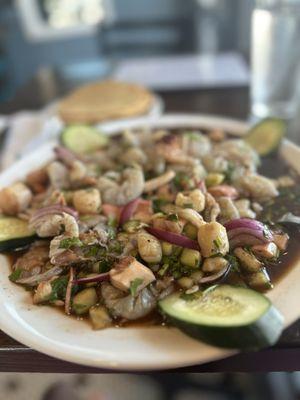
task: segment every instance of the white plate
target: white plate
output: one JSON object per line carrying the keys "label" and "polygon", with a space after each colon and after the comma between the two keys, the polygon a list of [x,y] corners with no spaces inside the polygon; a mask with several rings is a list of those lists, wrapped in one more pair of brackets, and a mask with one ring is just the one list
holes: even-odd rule
{"label": "white plate", "polygon": [[[8,280],[9,266],[7,259],[1,255],[0,296],[0,326],[3,331],[22,343],[48,355],[68,361],[90,366],[115,369],[136,370],[150,370],[180,367],[202,363],[222,358],[233,352],[206,345],[190,338],[174,328],[153,327],[137,328],[125,328],[121,329],[113,328],[101,331],[93,331],[88,324],[66,316],[54,308],[32,305],[30,295],[24,289],[13,284]],[[123,123],[113,122],[104,126],[105,131],[109,134],[113,134],[122,129],[130,127],[163,127],[167,128],[178,127],[221,128],[239,135],[243,134],[247,127],[245,123],[237,121],[209,116],[181,115],[167,115],[154,119],[148,119],[142,118]],[[297,284],[300,280],[300,268],[293,268],[268,295],[284,316],[286,326],[296,320],[299,316],[300,292]],[[52,150],[55,143],[45,145],[30,155],[15,164],[0,176],[0,187],[5,186],[18,179],[22,179],[29,171],[49,161],[53,156]],[[294,167],[300,169],[300,148],[285,140],[282,146],[282,155],[287,158],[293,153]]]}

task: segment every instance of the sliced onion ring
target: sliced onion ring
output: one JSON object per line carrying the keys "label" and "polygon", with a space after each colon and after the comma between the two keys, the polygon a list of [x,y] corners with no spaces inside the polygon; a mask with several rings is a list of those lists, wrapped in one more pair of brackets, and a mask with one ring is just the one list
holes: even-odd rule
{"label": "sliced onion ring", "polygon": [[78,215],[77,211],[69,207],[56,204],[57,205],[52,205],[44,207],[39,209],[34,212],[30,219],[30,223],[33,223],[38,219],[47,215],[59,214],[66,213],[72,216],[76,219],[78,219]]}
{"label": "sliced onion ring", "polygon": [[265,242],[258,238],[252,235],[245,234],[241,234],[233,238],[229,241],[230,247],[232,249],[238,247],[249,246],[256,245],[265,244]]}
{"label": "sliced onion ring", "polygon": [[230,265],[227,265],[221,270],[215,274],[201,278],[201,280],[199,280],[199,283],[203,284],[206,283],[211,283],[219,279],[224,276],[228,273],[230,269]]}
{"label": "sliced onion ring", "polygon": [[271,241],[272,241],[272,234],[269,230],[263,229],[265,230],[259,230],[248,228],[237,228],[231,230],[227,233],[229,241],[230,240],[241,235],[251,235],[261,240],[262,242],[267,243]]}
{"label": "sliced onion ring", "polygon": [[70,166],[74,163],[73,162],[79,159],[79,157],[74,153],[70,150],[66,148],[61,146],[58,146],[54,148],[54,151],[58,159],[60,160],[68,166]]}
{"label": "sliced onion ring", "polygon": [[187,237],[182,235],[152,227],[148,227],[146,228],[145,228],[148,232],[154,236],[159,239],[182,247],[200,251],[199,250],[199,247],[198,242]]}
{"label": "sliced onion ring", "polygon": [[140,198],[136,198],[124,206],[121,212],[120,217],[119,224],[122,225],[129,220],[136,210],[138,205],[140,201]]}
{"label": "sliced onion ring", "polygon": [[227,230],[228,238],[230,243],[230,247],[233,248],[240,246],[262,244],[271,242],[273,239],[273,234],[264,224],[259,221],[245,218],[239,218],[241,219],[236,219],[229,222],[224,225]]}
{"label": "sliced onion ring", "polygon": [[109,272],[105,272],[107,273],[103,273],[90,277],[80,278],[73,281],[73,284],[77,284],[90,283],[97,282],[108,281],[109,279]]}
{"label": "sliced onion ring", "polygon": [[243,218],[238,218],[240,219],[235,219],[228,222],[224,224],[224,225],[228,232],[229,231],[233,229],[240,228],[247,228],[251,229],[262,230],[265,228],[264,224],[259,221],[253,219]]}

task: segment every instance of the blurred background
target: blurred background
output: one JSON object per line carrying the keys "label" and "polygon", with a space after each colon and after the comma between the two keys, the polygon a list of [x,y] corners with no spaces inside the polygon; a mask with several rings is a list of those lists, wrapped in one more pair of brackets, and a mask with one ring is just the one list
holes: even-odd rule
{"label": "blurred background", "polygon": [[[150,2],[145,0],[0,0],[0,57],[1,97],[2,101],[14,94],[16,89],[42,70],[53,71],[69,81],[98,79],[105,75],[112,74],[130,79],[130,63],[119,64],[129,59],[177,55],[226,55],[230,58],[220,59],[226,68],[231,61],[241,75],[236,79],[238,84],[247,84],[247,68],[243,69],[243,62],[239,57],[249,61],[250,37],[250,21],[251,11],[254,6],[254,0],[154,0]],[[207,76],[206,84],[213,85],[213,79],[220,81],[221,77]],[[227,81],[234,78],[234,74],[227,77]],[[217,73],[222,74],[222,67]],[[143,79],[138,75],[137,80]]]}
{"label": "blurred background", "polygon": [[[29,398],[33,400],[139,400],[197,400],[295,400],[300,398],[300,378],[299,373],[292,373],[288,374],[282,373],[256,374],[252,375],[239,373],[235,374],[216,374],[156,374],[146,375],[106,374],[102,375],[46,374],[0,374],[0,380],[1,398],[9,400],[21,400]],[[32,382],[33,378],[35,382],[33,386]]]}

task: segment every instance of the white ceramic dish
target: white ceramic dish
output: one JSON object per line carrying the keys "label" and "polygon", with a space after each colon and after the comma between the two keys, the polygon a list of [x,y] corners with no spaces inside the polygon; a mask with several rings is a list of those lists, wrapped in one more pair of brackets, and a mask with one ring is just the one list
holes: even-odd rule
{"label": "white ceramic dish", "polygon": [[[22,343],[48,355],[68,361],[90,366],[114,369],[135,370],[151,370],[178,367],[202,363],[225,357],[233,352],[208,346],[190,338],[174,328],[154,327],[127,328],[119,329],[113,328],[101,331],[93,331],[87,323],[78,321],[74,318],[69,318],[51,307],[40,307],[32,305],[30,296],[24,289],[13,284],[8,280],[9,266],[7,259],[0,255],[1,272],[0,277],[0,326],[3,331]],[[176,115],[167,115],[154,119],[144,118],[123,122],[114,122],[101,127],[110,135],[115,133],[124,128],[145,127],[163,127],[167,128],[182,127],[216,128],[220,127],[241,136],[248,126],[243,122],[210,116],[202,116]],[[285,317],[285,326],[289,325],[299,317],[300,292],[297,283],[300,279],[300,268],[293,268],[268,295]],[[52,150],[55,143],[48,143],[31,154],[18,162],[0,176],[0,186],[2,187],[24,177],[28,172],[50,160],[53,156]],[[284,140],[281,150],[282,156],[292,162],[294,167],[300,172],[300,148]]]}

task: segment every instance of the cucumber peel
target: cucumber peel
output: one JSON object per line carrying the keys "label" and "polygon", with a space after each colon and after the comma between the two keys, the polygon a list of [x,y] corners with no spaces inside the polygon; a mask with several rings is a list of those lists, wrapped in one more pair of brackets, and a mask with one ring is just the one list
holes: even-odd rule
{"label": "cucumber peel", "polygon": [[260,156],[265,156],[275,151],[279,146],[283,138],[286,134],[287,128],[286,122],[281,119],[277,118],[266,118],[261,121],[252,127],[244,138],[244,141],[250,145]]}
{"label": "cucumber peel", "polygon": [[84,154],[89,153],[105,146],[108,142],[108,137],[99,131],[95,128],[91,126],[85,125],[69,125],[62,133],[61,138],[63,145],[72,151],[79,154]]}
{"label": "cucumber peel", "polygon": [[272,345],[278,340],[283,328],[283,319],[281,315],[271,303],[267,297],[253,290],[242,287],[226,285],[217,285],[210,290],[202,293],[202,296],[198,296],[187,298],[179,292],[173,294],[165,298],[159,302],[159,307],[163,314],[167,316],[171,323],[187,334],[197,339],[212,345],[225,348],[256,349]]}
{"label": "cucumber peel", "polygon": [[36,235],[34,231],[29,228],[28,222],[18,218],[14,217],[0,217],[0,251],[6,251],[13,250],[18,248],[23,247],[31,243],[36,239]]}

